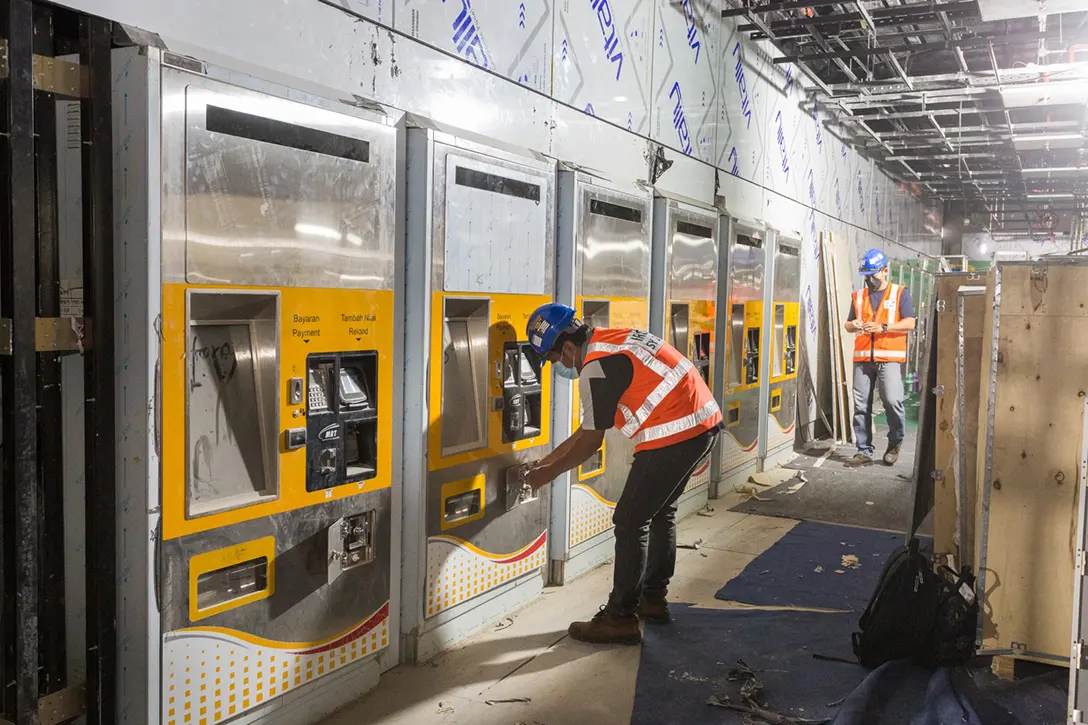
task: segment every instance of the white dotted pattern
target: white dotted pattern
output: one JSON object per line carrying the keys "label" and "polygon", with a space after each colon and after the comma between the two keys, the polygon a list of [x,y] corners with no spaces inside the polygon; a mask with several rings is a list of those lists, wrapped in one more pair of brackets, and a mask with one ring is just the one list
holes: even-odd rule
{"label": "white dotted pattern", "polygon": [[496,587],[545,566],[547,553],[545,531],[532,544],[519,552],[507,555],[488,556],[471,549],[458,540],[445,537],[429,539],[427,547],[428,562],[426,588],[426,609],[428,618]]}
{"label": "white dotted pattern", "polygon": [[795,425],[791,424],[788,429],[783,429],[774,415],[768,414],[769,419],[768,430],[768,439],[767,450],[772,450],[786,443],[793,441]]}
{"label": "white dotted pattern", "polygon": [[209,629],[189,629],[166,634],[163,639],[163,712],[165,725],[214,725],[232,719],[267,700],[295,689],[388,646],[389,626],[387,602],[381,609],[350,632],[326,643],[300,649],[295,645],[278,646],[252,643],[224,631]]}
{"label": "white dotted pattern", "polygon": [[571,488],[571,498],[570,545],[575,546],[612,528],[613,524],[612,520],[615,504],[607,504],[591,492],[589,487],[582,484],[573,484]]}
{"label": "white dotted pattern", "polygon": [[708,484],[710,479],[710,460],[709,457],[693,472],[684,491],[691,491],[701,486]]}
{"label": "white dotted pattern", "polygon": [[726,472],[751,460],[755,459],[757,455],[758,439],[751,444],[750,448],[746,449],[742,448],[735,438],[727,430],[721,441],[722,471]]}

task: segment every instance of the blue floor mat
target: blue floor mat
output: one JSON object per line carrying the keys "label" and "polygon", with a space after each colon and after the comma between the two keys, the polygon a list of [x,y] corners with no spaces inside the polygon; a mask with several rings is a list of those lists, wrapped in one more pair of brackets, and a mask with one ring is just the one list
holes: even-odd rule
{"label": "blue floor mat", "polygon": [[980,661],[972,671],[929,670],[895,662],[869,674],[860,666],[814,659],[813,654],[851,659],[849,642],[856,618],[855,614],[788,611],[708,610],[672,604],[673,623],[668,626],[646,626],[631,725],[742,725],[746,716],[707,705],[709,697],[727,695],[737,701],[739,682],[729,681],[729,672],[740,659],[764,682],[766,708],[783,715],[809,719],[835,718],[833,725],[1062,725],[1065,721],[1065,683],[1069,675],[1063,669],[1013,683],[996,680],[988,671],[988,661]]}
{"label": "blue floor mat", "polygon": [[852,659],[849,642],[856,619],[855,615],[789,611],[705,610],[674,604],[669,607],[675,621],[669,626],[646,626],[638,676],[632,725],[700,725],[704,723],[742,723],[743,716],[706,705],[709,696],[734,691],[738,684],[728,680],[729,671],[742,659],[764,683],[767,699],[780,714],[808,718],[832,718],[836,709],[827,705],[845,699],[867,674],[860,666],[815,660],[814,653]]}
{"label": "blue floor mat", "polygon": [[[904,535],[865,529],[802,521],[753,561],[737,576],[715,594],[717,599],[759,606],[788,606],[861,612],[865,607],[875,588],[885,562],[893,550],[904,542]],[[849,555],[857,556],[859,567],[851,568],[843,565],[842,558]],[[922,539],[923,546],[928,545],[928,540]]]}

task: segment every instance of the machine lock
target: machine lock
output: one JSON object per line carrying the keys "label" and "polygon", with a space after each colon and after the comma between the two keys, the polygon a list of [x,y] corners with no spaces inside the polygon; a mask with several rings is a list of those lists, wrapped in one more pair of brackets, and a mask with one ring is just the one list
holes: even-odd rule
{"label": "machine lock", "polygon": [[375,560],[375,538],[376,510],[369,510],[364,512],[343,517],[337,520],[328,530],[328,580],[330,584],[344,572],[369,563]]}
{"label": "machine lock", "polygon": [[507,468],[505,479],[505,510],[509,511],[522,504],[537,500],[539,496],[539,492],[534,490],[527,484],[527,476],[533,464],[526,463]]}

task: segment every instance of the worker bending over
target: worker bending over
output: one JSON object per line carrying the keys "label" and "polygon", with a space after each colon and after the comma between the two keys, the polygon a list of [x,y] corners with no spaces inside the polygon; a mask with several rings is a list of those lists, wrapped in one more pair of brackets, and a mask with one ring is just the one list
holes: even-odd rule
{"label": "worker bending over", "polygon": [[870,249],[861,258],[858,269],[865,281],[865,287],[853,293],[845,329],[855,334],[853,387],[855,408],[853,429],[858,453],[846,464],[851,467],[871,464],[873,456],[872,407],[874,387],[878,390],[885,409],[889,428],[888,447],[883,457],[884,464],[892,465],[897,461],[905,434],[903,367],[907,358],[907,337],[916,325],[912,300],[908,288],[888,282],[888,260],[880,250]]}
{"label": "worker bending over", "polygon": [[569,633],[574,638],[588,643],[640,643],[639,617],[655,623],[669,622],[666,594],[676,561],[676,503],[697,465],[708,456],[722,427],[722,415],[702,377],[683,354],[654,335],[637,329],[592,329],[578,320],[572,307],[547,303],[536,310],[527,323],[527,335],[532,347],[550,363],[558,376],[579,381],[582,426],[529,472],[527,482],[535,490],[589,459],[601,446],[606,431],[615,426],[636,442],[634,460],[613,515],[615,539],[614,587],[607,603],[591,621],[571,623]]}

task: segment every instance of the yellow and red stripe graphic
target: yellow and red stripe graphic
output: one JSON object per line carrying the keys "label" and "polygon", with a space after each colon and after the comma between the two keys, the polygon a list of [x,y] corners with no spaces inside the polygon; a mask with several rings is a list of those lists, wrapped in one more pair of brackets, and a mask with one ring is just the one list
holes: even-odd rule
{"label": "yellow and red stripe graphic", "polygon": [[387,647],[389,635],[389,601],[360,623],[328,639],[316,642],[288,642],[271,640],[220,627],[194,627],[168,633],[163,636],[163,721],[168,725],[214,725],[233,718],[271,698],[279,696]]}
{"label": "yellow and red stripe graphic", "polygon": [[546,564],[546,529],[528,545],[512,553],[494,553],[485,551],[463,540],[447,535],[429,537],[427,547],[426,612],[429,617],[462,603],[491,589],[538,570]]}

